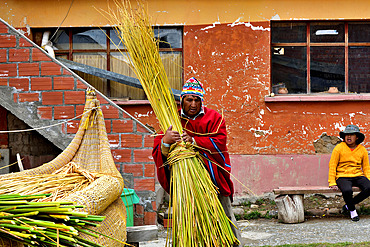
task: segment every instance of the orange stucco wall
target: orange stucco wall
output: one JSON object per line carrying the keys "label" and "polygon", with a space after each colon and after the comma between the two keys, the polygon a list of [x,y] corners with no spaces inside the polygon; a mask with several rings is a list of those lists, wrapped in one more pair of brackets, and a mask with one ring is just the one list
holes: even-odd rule
{"label": "orange stucco wall", "polygon": [[[368,0],[359,0],[355,1],[341,0],[334,1],[330,0],[282,0],[278,1],[274,0],[254,0],[242,1],[238,0],[210,1],[204,0],[200,1],[194,0],[147,0],[149,12],[156,24],[163,25],[194,25],[216,23],[231,23],[237,21],[245,22],[264,21],[274,18],[287,20],[294,19],[369,19],[370,6]],[[58,0],[54,1],[34,0],[6,0],[0,2],[0,17],[15,27],[23,27],[27,25],[33,27],[58,27],[64,18],[68,10],[72,0]],[[80,0],[74,1],[69,13],[62,26],[67,27],[92,26],[103,26],[108,24],[107,20],[96,10],[98,9],[115,8],[114,0],[108,0],[104,1],[98,0]]]}
{"label": "orange stucco wall", "polygon": [[[204,83],[206,91],[205,102],[207,106],[223,112],[228,125],[229,141],[229,150],[233,154],[315,154],[313,143],[325,132],[329,135],[336,135],[346,125],[352,123],[359,125],[364,132],[368,134],[367,118],[370,111],[368,102],[300,102],[266,103],[264,99],[269,92],[270,82],[270,36],[269,19],[367,19],[370,12],[368,1],[334,1],[325,0],[317,1],[196,1],[169,1],[153,0],[148,2],[149,11],[157,24],[184,24],[183,52],[184,56],[184,79],[195,76]],[[58,26],[69,8],[71,0],[48,1],[12,0],[0,4],[0,17],[16,27]],[[62,26],[104,26],[108,22],[94,9],[106,8],[108,3],[113,7],[113,1],[74,1],[71,9]],[[124,107],[140,120],[157,128],[156,120],[149,106],[138,106],[136,107]],[[370,148],[370,142],[365,142],[365,146]]]}

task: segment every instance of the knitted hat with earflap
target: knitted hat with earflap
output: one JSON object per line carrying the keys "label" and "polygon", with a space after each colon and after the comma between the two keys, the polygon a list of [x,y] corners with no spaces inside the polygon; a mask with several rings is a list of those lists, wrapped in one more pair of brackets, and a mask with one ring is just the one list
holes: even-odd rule
{"label": "knitted hat with earflap", "polygon": [[191,95],[199,97],[203,104],[203,97],[205,93],[205,91],[201,82],[196,79],[195,77],[191,77],[191,78],[187,80],[183,87],[181,94],[181,98],[182,100],[185,95]]}

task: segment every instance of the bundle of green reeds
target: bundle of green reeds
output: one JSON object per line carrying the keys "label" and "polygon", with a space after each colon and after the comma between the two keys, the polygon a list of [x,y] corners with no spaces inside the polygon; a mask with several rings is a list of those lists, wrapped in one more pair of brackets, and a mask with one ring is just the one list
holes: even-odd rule
{"label": "bundle of green reeds", "polygon": [[[229,221],[217,197],[217,190],[211,180],[207,171],[204,167],[202,159],[198,156],[191,145],[182,142],[171,147],[168,163],[171,167],[171,198],[169,211],[172,212],[172,246],[231,246],[238,241],[233,234]],[[129,2],[124,0],[121,2],[115,1],[117,10],[111,10],[102,14],[115,26],[121,40],[129,53],[129,58],[141,83],[164,133],[171,126],[182,135],[183,131],[178,113],[176,103],[171,91],[167,76],[159,54],[158,43],[154,36],[154,32],[145,8],[140,2],[134,11]],[[168,236],[167,244],[171,241]]]}
{"label": "bundle of green reeds", "polygon": [[102,174],[92,173],[84,169],[80,169],[78,165],[73,162],[71,162],[60,169],[50,174],[41,174],[29,176],[22,176],[14,178],[13,177],[7,178],[2,178],[0,181],[0,194],[11,194],[9,193],[26,195],[35,194],[51,194],[51,196],[38,199],[41,201],[52,201],[61,200],[68,195],[77,191],[84,189]]}
{"label": "bundle of green reeds", "polygon": [[45,194],[33,195],[5,194],[0,195],[0,236],[14,240],[30,246],[61,246],[59,247],[70,246],[99,247],[102,246],[81,237],[81,233],[90,235],[96,238],[100,236],[96,233],[86,227],[90,226],[98,227],[100,222],[104,220],[105,216],[88,215],[87,213],[74,211],[74,209],[84,207],[76,205],[72,202],[34,202],[34,200],[41,199],[50,196]]}

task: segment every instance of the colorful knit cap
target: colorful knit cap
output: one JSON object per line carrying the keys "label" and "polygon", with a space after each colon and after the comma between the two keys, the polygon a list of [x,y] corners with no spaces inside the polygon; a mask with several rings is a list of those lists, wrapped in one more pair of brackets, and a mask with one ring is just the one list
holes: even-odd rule
{"label": "colorful knit cap", "polygon": [[193,77],[189,79],[188,79],[184,85],[181,94],[181,98],[182,98],[186,95],[192,95],[200,97],[203,103],[203,98],[205,91],[203,88],[202,83],[197,80],[197,79]]}

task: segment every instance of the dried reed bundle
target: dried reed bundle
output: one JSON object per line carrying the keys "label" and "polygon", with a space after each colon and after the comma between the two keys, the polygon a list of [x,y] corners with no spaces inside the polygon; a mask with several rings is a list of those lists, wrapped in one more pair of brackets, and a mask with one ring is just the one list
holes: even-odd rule
{"label": "dried reed bundle", "polygon": [[[184,143],[180,143],[171,147],[168,163],[171,167],[171,191],[170,212],[172,206],[172,246],[231,246],[238,241],[233,234],[229,222],[217,197],[217,191],[211,180],[207,171],[204,167],[202,159],[198,157],[192,146]],[[115,0],[117,9],[102,13],[115,26],[121,40],[129,52],[129,58],[149,100],[161,127],[162,131],[166,131],[170,126],[181,134],[183,132],[176,105],[159,53],[158,44],[154,37],[154,33],[147,13],[141,2],[134,11],[128,0],[121,1]],[[168,235],[167,244],[170,238]]]}
{"label": "dried reed bundle", "polygon": [[51,174],[43,174],[13,178],[4,178],[0,180],[0,195],[5,194],[19,194],[23,195],[42,194],[51,194],[51,196],[39,199],[39,201],[52,201],[61,200],[70,194],[84,189],[102,174],[92,173],[86,170],[80,168],[73,162],[71,162],[65,166]]}
{"label": "dried reed bundle", "polygon": [[74,246],[97,247],[104,247],[92,241],[82,237],[81,233],[98,238],[99,234],[87,228],[87,226],[99,227],[101,222],[105,219],[105,216],[89,215],[86,213],[73,211],[84,206],[75,205],[73,202],[33,202],[32,200],[48,197],[43,194],[22,196],[18,194],[7,194],[5,195],[0,195],[0,237],[5,237],[20,242],[29,246]]}

